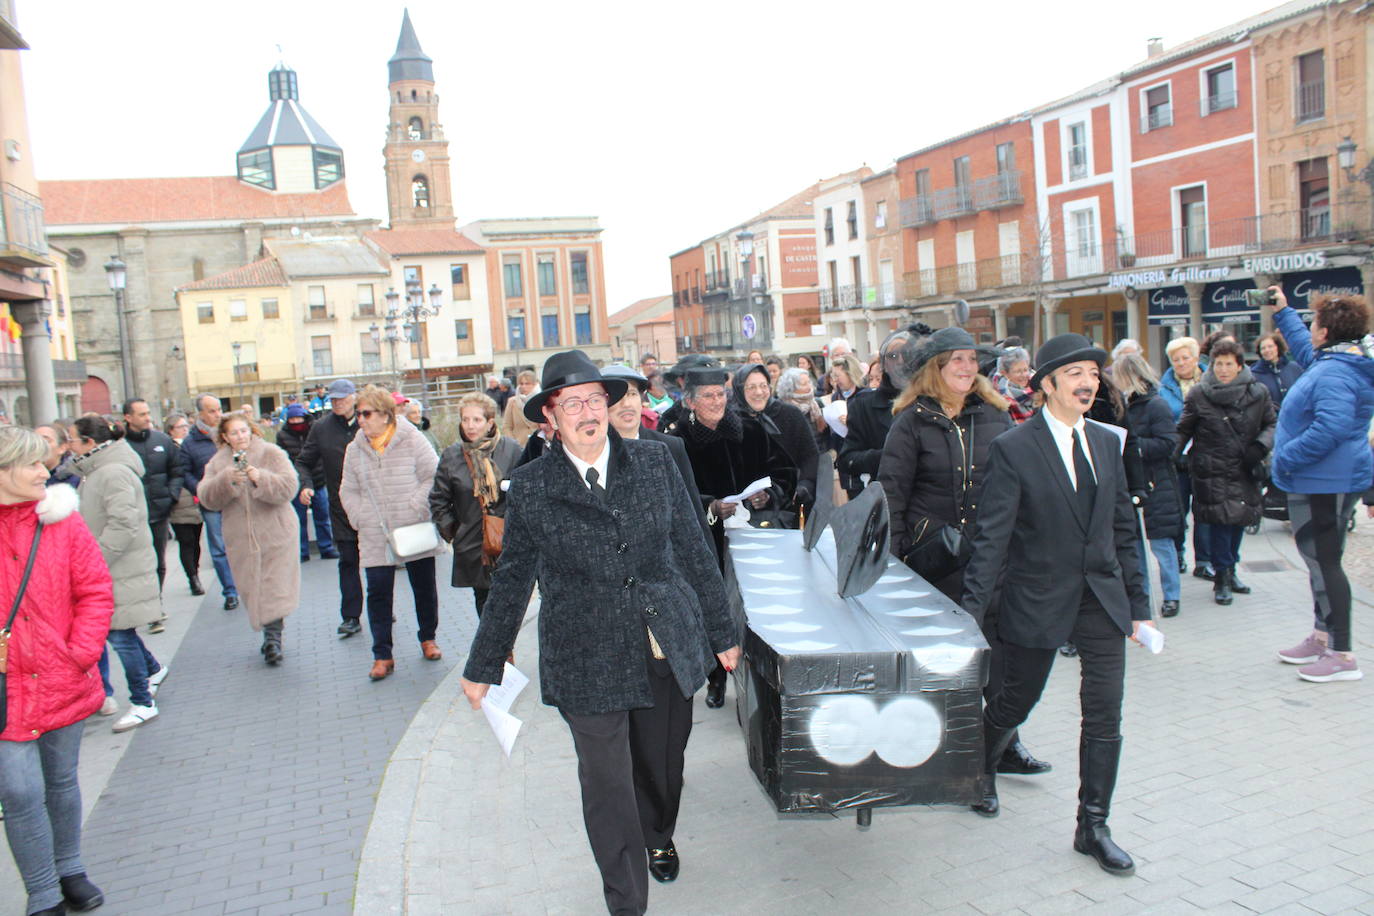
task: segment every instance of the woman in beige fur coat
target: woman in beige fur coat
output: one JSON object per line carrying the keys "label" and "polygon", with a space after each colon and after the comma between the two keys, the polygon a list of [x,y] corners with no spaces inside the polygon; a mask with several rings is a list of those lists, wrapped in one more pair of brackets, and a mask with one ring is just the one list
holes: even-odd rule
{"label": "woman in beige fur coat", "polygon": [[268,665],[279,665],[283,656],[281,643],[284,620],[298,605],[300,588],[299,523],[291,502],[299,492],[299,481],[291,461],[282,449],[263,440],[256,426],[238,413],[223,418],[217,435],[221,447],[209,463],[196,492],[203,508],[222,513],[226,555],[252,628],[265,634],[261,650]]}

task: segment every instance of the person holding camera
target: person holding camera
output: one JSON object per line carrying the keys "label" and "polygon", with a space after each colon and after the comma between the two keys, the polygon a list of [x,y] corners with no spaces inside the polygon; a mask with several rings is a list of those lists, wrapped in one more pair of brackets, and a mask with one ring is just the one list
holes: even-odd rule
{"label": "person holding camera", "polygon": [[1234,594],[1249,594],[1250,588],[1234,581],[1244,527],[1258,523],[1262,513],[1261,483],[1266,477],[1264,462],[1273,446],[1276,412],[1267,388],[1245,367],[1243,351],[1233,339],[1216,341],[1210,353],[1211,362],[1201,381],[1188,393],[1178,427],[1179,445],[1175,452],[1175,461],[1190,476],[1195,519],[1210,526],[1210,555],[1215,573],[1213,582],[1214,600],[1221,605],[1231,605]]}
{"label": "person holding camera", "polygon": [[298,494],[299,482],[293,463],[284,450],[263,440],[257,424],[238,413],[223,417],[218,431],[219,451],[208,462],[197,492],[203,507],[221,514],[226,554],[253,630],[264,632],[261,650],[267,664],[275,667],[283,660],[282,637],[284,620],[299,604],[300,578],[299,549],[299,521],[291,504]]}
{"label": "person holding camera", "polygon": [[1292,358],[1305,370],[1288,391],[1276,431],[1272,474],[1274,484],[1287,493],[1295,543],[1308,568],[1315,608],[1315,630],[1295,647],[1278,652],[1280,661],[1299,665],[1299,678],[1318,683],[1360,679],[1362,675],[1351,649],[1351,589],[1342,567],[1345,533],[1362,495],[1374,482],[1374,459],[1367,436],[1374,411],[1374,344],[1369,336],[1372,311],[1362,296],[1323,295],[1311,304],[1314,316],[1310,332],[1288,304],[1281,289],[1272,286],[1274,320],[1290,347]]}

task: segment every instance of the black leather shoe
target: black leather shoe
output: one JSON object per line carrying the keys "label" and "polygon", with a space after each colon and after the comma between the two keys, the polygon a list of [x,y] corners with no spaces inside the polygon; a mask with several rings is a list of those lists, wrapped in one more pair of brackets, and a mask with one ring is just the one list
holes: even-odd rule
{"label": "black leather shoe", "polygon": [[236,595],[226,597],[224,601],[223,608],[227,611],[237,609],[239,606],[239,599]]}
{"label": "black leather shoe", "polygon": [[347,638],[357,634],[361,631],[361,626],[360,621],[356,618],[345,618],[338,627],[336,632],[342,638]]}
{"label": "black leather shoe", "polygon": [[1188,572],[1188,567],[1186,558],[1180,554],[1179,559],[1179,574],[1185,574]]}
{"label": "black leather shoe", "polygon": [[64,916],[68,911],[65,905],[59,904],[53,907],[31,914],[31,916]]}
{"label": "black leather shoe", "polygon": [[332,549],[324,551],[320,555],[322,559],[331,560],[336,560],[340,558],[339,551]]}
{"label": "black leather shoe", "polygon": [[1069,658],[1076,657],[1078,653],[1077,647],[1071,642],[1067,642],[1057,650],[1063,656]]}
{"label": "black leather shoe", "polygon": [[1239,580],[1235,573],[1235,567],[1230,568],[1229,582],[1231,591],[1235,594],[1248,595],[1252,593],[1252,588]]}
{"label": "black leather shoe", "polygon": [[1000,774],[1035,775],[1051,771],[1052,764],[1034,758],[1020,741],[1016,740],[1008,747],[999,760],[996,771]]}
{"label": "black leather shoe", "polygon": [[1233,595],[1229,568],[1219,568],[1213,581],[1214,599],[1218,605],[1229,606],[1233,601]]}
{"label": "black leather shoe", "polygon": [[1161,616],[1167,618],[1176,617],[1180,609],[1180,602],[1176,600],[1163,601],[1161,608]]}
{"label": "black leather shoe", "polygon": [[309,554],[305,554],[300,557],[300,562],[305,563],[310,562],[311,558]]}
{"label": "black leather shoe", "polygon": [[1000,808],[1000,804],[998,796],[995,791],[990,791],[985,794],[982,801],[970,806],[971,810],[975,813],[988,818],[996,818],[999,814]]}
{"label": "black leather shoe", "polygon": [[200,582],[198,576],[189,578],[190,593],[194,596],[203,596],[205,591]]}
{"label": "black leather shoe", "polygon": [[[85,873],[80,873],[75,875],[61,878],[60,882],[65,903],[67,907],[76,912],[84,912],[96,909],[104,903],[104,897],[100,889],[90,882]],[[57,911],[61,912],[60,906]]]}
{"label": "black leather shoe", "polygon": [[723,680],[719,682],[712,681],[708,682],[705,702],[708,708],[719,708],[723,706],[725,700],[726,682]]}
{"label": "black leather shoe", "polygon": [[650,874],[660,883],[668,883],[674,881],[678,876],[680,868],[680,861],[674,844],[670,841],[665,848],[648,848]]}
{"label": "black leather shoe", "polygon": [[266,663],[270,666],[276,666],[280,664],[284,656],[280,644],[274,641],[264,643],[262,650]]}
{"label": "black leather shoe", "polygon": [[1215,572],[1205,565],[1200,564],[1194,567],[1192,574],[1194,577],[1211,581],[1215,580]]}

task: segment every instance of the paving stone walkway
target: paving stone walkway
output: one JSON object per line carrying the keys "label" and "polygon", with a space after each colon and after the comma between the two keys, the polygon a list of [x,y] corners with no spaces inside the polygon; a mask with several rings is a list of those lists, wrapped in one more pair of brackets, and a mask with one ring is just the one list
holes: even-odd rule
{"label": "paving stone walkway", "polygon": [[356,869],[382,774],[415,712],[464,653],[474,624],[470,592],[448,588],[448,557],[439,562],[441,606],[440,645],[448,651],[440,662],[424,662],[414,639],[414,611],[404,576],[397,581],[396,675],[380,683],[369,682],[370,642],[366,631],[346,641],[336,638],[338,597],[336,564],[318,558],[303,566],[302,605],[286,622],[284,665],[267,669],[242,612],[224,612],[217,597],[205,599],[172,662],[173,672],[159,694],[160,717],[137,731],[86,822],[85,851],[88,870],[106,892],[105,914],[351,913]]}

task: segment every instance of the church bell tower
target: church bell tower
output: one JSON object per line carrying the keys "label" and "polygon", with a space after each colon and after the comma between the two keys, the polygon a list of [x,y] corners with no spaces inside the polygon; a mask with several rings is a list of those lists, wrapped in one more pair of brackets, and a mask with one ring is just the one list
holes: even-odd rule
{"label": "church bell tower", "polygon": [[389,62],[389,115],[388,138],[384,150],[390,228],[452,228],[454,223],[448,148],[438,116],[439,98],[435,90],[432,61],[422,50],[406,9],[395,53]]}

